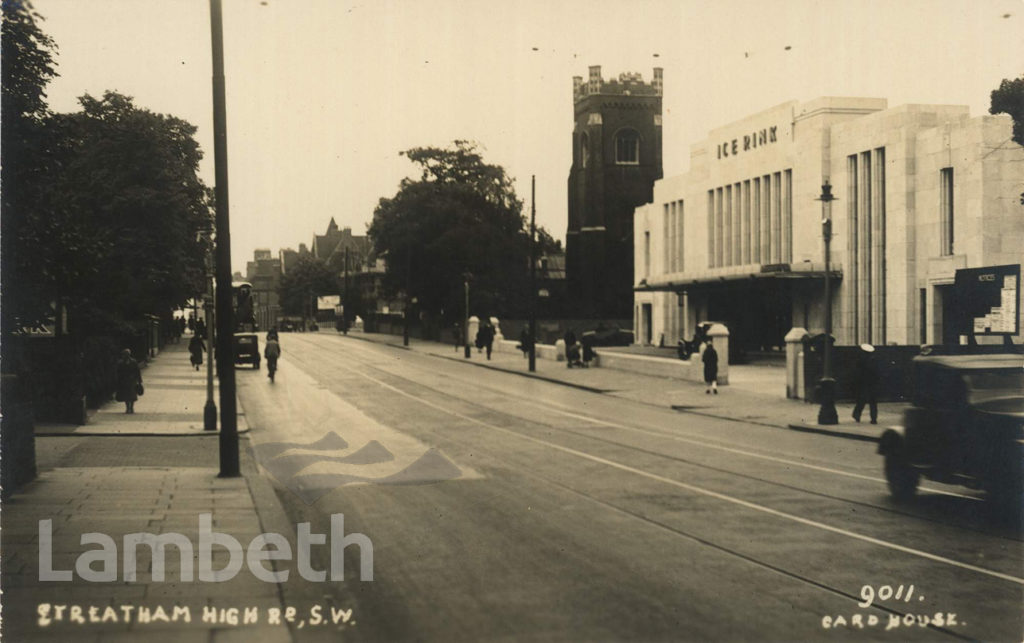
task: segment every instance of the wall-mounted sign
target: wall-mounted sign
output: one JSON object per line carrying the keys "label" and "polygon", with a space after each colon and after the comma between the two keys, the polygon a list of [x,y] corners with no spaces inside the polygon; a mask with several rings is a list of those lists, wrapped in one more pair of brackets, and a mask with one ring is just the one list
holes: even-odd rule
{"label": "wall-mounted sign", "polygon": [[761,147],[777,141],[777,126],[762,129],[743,136],[726,141],[717,145],[717,158],[720,159],[738,155],[742,151],[747,151]]}
{"label": "wall-mounted sign", "polygon": [[955,301],[956,309],[962,312],[957,334],[968,335],[1015,335],[1019,333],[1019,308],[1020,264],[957,270],[955,274]]}
{"label": "wall-mounted sign", "polygon": [[332,310],[341,303],[340,300],[340,295],[331,295],[327,296],[317,296],[317,310]]}

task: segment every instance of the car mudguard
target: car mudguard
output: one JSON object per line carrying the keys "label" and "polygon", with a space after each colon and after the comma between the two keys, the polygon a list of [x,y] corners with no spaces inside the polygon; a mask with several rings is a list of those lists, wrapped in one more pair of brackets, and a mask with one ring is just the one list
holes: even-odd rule
{"label": "car mudguard", "polygon": [[905,442],[905,427],[899,426],[894,426],[886,429],[880,438],[878,444],[877,453],[883,455],[894,455],[898,453],[903,449]]}

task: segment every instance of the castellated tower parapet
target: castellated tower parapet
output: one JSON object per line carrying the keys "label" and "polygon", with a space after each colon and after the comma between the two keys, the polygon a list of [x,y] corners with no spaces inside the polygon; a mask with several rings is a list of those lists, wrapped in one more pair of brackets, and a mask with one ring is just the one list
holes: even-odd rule
{"label": "castellated tower parapet", "polygon": [[573,87],[574,101],[580,101],[591,95],[663,96],[663,69],[659,67],[653,68],[653,80],[649,83],[645,83],[640,72],[622,72],[617,79],[609,79],[606,83],[601,74],[601,66],[590,66],[588,79],[585,84],[581,76],[573,76]]}
{"label": "castellated tower parapet", "polygon": [[622,73],[615,79],[603,80],[600,66],[590,66],[588,76],[573,76],[573,119],[572,142],[573,158],[568,181],[568,223],[566,235],[566,273],[572,300],[569,304],[574,316],[586,318],[625,319],[631,316],[633,302],[633,216],[635,207],[652,201],[654,182],[662,177],[662,68],[654,68],[653,80],[647,84],[639,73]]}

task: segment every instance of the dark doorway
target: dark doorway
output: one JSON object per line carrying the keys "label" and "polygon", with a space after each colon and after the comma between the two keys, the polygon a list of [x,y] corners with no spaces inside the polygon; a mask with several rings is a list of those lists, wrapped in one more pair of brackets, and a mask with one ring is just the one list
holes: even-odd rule
{"label": "dark doorway", "polygon": [[956,322],[959,311],[957,311],[955,304],[954,289],[953,285],[941,285],[935,287],[935,295],[938,300],[935,309],[941,311],[941,316],[938,322],[941,332],[936,335],[941,338],[942,345],[957,345],[959,342],[959,337],[957,333]]}
{"label": "dark doorway", "polygon": [[641,317],[642,317],[641,321],[643,332],[641,339],[642,343],[647,344],[652,343],[652,336],[653,332],[652,327],[652,304],[647,303],[642,304]]}
{"label": "dark doorway", "polygon": [[730,332],[730,356],[742,361],[746,354],[774,351],[783,351],[785,347],[785,336],[792,327],[792,295],[789,282],[781,280],[759,279],[722,285],[709,296],[708,320],[725,323]]}

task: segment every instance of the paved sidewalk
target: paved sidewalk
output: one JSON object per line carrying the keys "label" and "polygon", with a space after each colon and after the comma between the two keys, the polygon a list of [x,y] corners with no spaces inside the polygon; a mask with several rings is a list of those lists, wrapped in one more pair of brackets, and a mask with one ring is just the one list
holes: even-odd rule
{"label": "paved sidewalk", "polygon": [[[289,523],[268,482],[261,477],[251,455],[246,435],[240,439],[240,459],[243,477],[219,478],[219,433],[202,431],[205,384],[191,368],[183,347],[171,345],[142,371],[146,390],[133,415],[124,415],[122,403],[112,402],[91,417],[86,427],[41,426],[36,441],[39,476],[4,502],[0,535],[2,562],[3,639],[14,641],[232,641],[237,640],[292,641],[292,633],[284,622],[270,624],[274,614],[285,608],[284,587],[255,577],[243,560],[236,576],[222,582],[201,581],[200,515],[210,515],[210,532],[232,537],[246,550],[253,537],[268,531],[281,533],[294,543]],[[137,577],[127,577],[124,561],[124,534],[172,534],[186,538],[184,552],[176,546],[165,546],[165,578],[154,575],[152,548],[138,545]],[[232,555],[220,542],[212,546],[212,570],[224,569]],[[45,569],[64,572],[65,580],[42,580]],[[110,571],[111,580],[82,578],[90,572]],[[258,615],[255,624],[242,624],[245,608]],[[90,551],[93,561],[86,569],[82,553]],[[111,554],[106,561],[100,559],[100,551]],[[187,566],[192,566],[192,581],[187,578]],[[45,541],[51,536],[48,556]]]}
{"label": "paved sidewalk", "polygon": [[[204,425],[203,413],[207,397],[207,373],[205,361],[197,372],[190,364],[186,341],[168,345],[162,352],[142,367],[142,376],[145,392],[135,404],[135,414],[125,414],[123,403],[112,401],[90,414],[86,425],[43,423],[36,423],[36,435],[168,435],[195,436],[203,433]],[[249,431],[244,414],[239,406],[238,429],[241,434]],[[216,376],[214,375],[213,398],[219,409],[219,393]]]}
{"label": "paved sidewalk", "polygon": [[[880,403],[878,425],[870,425],[866,409],[859,424],[852,419],[853,404],[837,403],[839,424],[830,426],[817,425],[818,405],[785,398],[784,367],[730,365],[730,386],[720,387],[718,396],[706,394],[704,384],[671,378],[651,376],[608,368],[567,368],[564,362],[537,358],[535,373],[528,372],[528,361],[520,353],[493,353],[490,360],[474,347],[470,359],[464,359],[461,346],[457,351],[452,345],[410,338],[408,349],[442,358],[531,377],[684,412],[852,439],[876,441],[885,427],[902,423],[903,403]],[[348,337],[405,348],[401,336],[350,331]]]}

